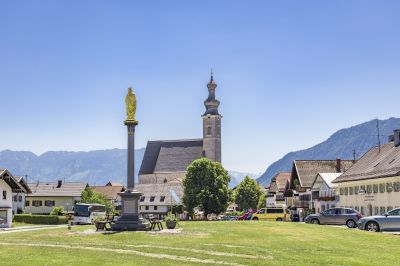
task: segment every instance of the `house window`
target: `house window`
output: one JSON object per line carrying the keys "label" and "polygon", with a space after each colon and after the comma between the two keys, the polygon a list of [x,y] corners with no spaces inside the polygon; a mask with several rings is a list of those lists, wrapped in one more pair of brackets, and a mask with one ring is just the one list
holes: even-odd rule
{"label": "house window", "polygon": [[166,183],[169,181],[165,178],[163,182]]}
{"label": "house window", "polygon": [[13,196],[13,201],[16,202],[17,202],[18,196],[16,195]]}
{"label": "house window", "polygon": [[157,210],[158,208],[158,206],[154,206],[154,210]]}
{"label": "house window", "polygon": [[148,211],[149,210],[149,206],[145,206],[145,210]]}
{"label": "house window", "polygon": [[154,202],[155,198],[155,196],[151,196],[150,198],[150,202]]}
{"label": "house window", "polygon": [[140,198],[140,202],[144,202],[145,198],[146,197],[142,196]]}
{"label": "house window", "polygon": [[212,133],[212,129],[213,128],[209,127],[207,129],[207,135],[211,135]]}
{"label": "house window", "polygon": [[18,200],[20,202],[22,202],[22,195],[19,195]]}
{"label": "house window", "polygon": [[27,200],[26,199],[25,206],[30,206],[30,202],[31,201]]}
{"label": "house window", "polygon": [[42,205],[42,201],[40,200],[33,200],[32,202],[32,206],[37,207],[41,207]]}
{"label": "house window", "polygon": [[45,202],[45,206],[50,207],[54,207],[55,205],[55,201],[50,200],[46,200]]}
{"label": "house window", "polygon": [[160,202],[164,202],[165,200],[165,196],[161,196],[160,198]]}
{"label": "house window", "polygon": [[3,193],[3,200],[6,200],[7,198],[7,191],[3,191],[2,195]]}

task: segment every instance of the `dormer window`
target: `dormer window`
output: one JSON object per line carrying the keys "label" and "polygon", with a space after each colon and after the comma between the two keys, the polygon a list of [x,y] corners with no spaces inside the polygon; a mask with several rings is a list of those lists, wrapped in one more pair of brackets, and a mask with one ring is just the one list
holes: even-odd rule
{"label": "dormer window", "polygon": [[155,196],[151,196],[150,198],[150,202],[154,202],[155,198]]}
{"label": "dormer window", "polygon": [[160,198],[160,202],[164,202],[165,200],[165,196],[161,196]]}
{"label": "dormer window", "polygon": [[146,197],[142,196],[140,198],[140,202],[144,202],[145,198]]}

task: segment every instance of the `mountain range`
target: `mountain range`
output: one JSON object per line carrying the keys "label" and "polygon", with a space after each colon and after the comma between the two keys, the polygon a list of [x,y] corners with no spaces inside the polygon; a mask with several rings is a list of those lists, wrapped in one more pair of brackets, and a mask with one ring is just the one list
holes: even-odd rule
{"label": "mountain range", "polygon": [[284,157],[270,165],[265,172],[257,180],[260,184],[267,185],[270,181],[278,172],[291,171],[293,160],[312,160],[327,159],[327,160],[339,158],[344,159],[354,159],[353,152],[354,150],[356,154],[356,160],[371,148],[378,145],[377,121],[379,126],[381,144],[387,143],[389,135],[392,135],[394,129],[400,128],[400,118],[388,118],[390,119],[382,120],[373,120],[347,128],[339,130],[332,135],[325,141],[307,149],[288,153]]}
{"label": "mountain range", "polygon": [[[0,168],[7,168],[12,173],[17,176],[28,175],[28,182],[34,182],[39,181],[43,182],[64,179],[68,182],[84,182],[93,185],[104,185],[110,181],[118,182],[124,184],[126,183],[126,149],[111,149],[109,150],[100,150],[85,152],[49,151],[39,156],[30,151],[17,151],[5,150],[0,152]],[[256,178],[261,174],[242,173],[235,171],[228,171],[231,178],[230,187],[236,186],[247,175]],[[138,172],[143,158],[145,148],[135,150],[135,181],[137,181]]]}

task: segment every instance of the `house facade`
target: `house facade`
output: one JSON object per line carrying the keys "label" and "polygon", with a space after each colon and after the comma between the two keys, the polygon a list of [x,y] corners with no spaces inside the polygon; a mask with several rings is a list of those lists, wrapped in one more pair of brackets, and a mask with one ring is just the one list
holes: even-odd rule
{"label": "house facade", "polygon": [[400,207],[400,130],[394,130],[394,136],[390,137],[390,142],[380,147],[375,147],[371,149],[348,171],[333,181],[338,186],[339,196],[339,205],[356,209],[363,215],[377,215],[382,214],[394,208]]}
{"label": "house facade", "polygon": [[338,197],[336,193],[337,184],[333,184],[332,181],[338,177],[343,173],[319,173],[316,178],[311,188],[312,205],[311,208],[317,213],[327,210],[327,209],[336,207],[338,204]]}
{"label": "house facade", "polygon": [[19,183],[12,175],[8,170],[4,169],[0,169],[0,228],[7,228],[12,226],[12,221],[13,215],[12,211],[13,203],[12,198],[12,194],[23,190]]}
{"label": "house facade", "polygon": [[186,174],[187,167],[195,160],[204,157],[206,157],[215,162],[221,162],[221,121],[222,117],[219,113],[218,108],[220,104],[215,95],[217,84],[213,81],[213,75],[207,85],[208,91],[208,97],[204,102],[207,111],[202,115],[203,125],[203,138],[197,139],[150,141],[147,144],[142,163],[139,171],[138,184],[136,189],[141,192],[143,196],[140,201],[140,212],[143,214],[150,214],[163,215],[168,212],[168,206],[175,205],[182,205],[183,190],[182,181]]}
{"label": "house facade", "polygon": [[64,211],[71,211],[75,204],[81,200],[81,194],[86,187],[88,186],[87,183],[78,183],[63,182],[61,179],[56,182],[44,182],[30,183],[29,186],[31,190],[31,193],[27,195],[26,200],[25,212],[35,214],[50,214],[50,213],[54,207],[64,207]]}
{"label": "house facade", "polygon": [[21,189],[17,191],[13,192],[12,199],[12,208],[13,214],[18,214],[23,213],[25,212],[26,196],[27,194],[31,192],[29,187],[27,183],[25,181],[23,177],[15,177],[16,181],[20,184]]}
{"label": "house facade", "polygon": [[280,172],[272,178],[267,193],[267,206],[286,205],[286,202],[284,194],[286,186],[289,181],[291,174],[290,172]]}
{"label": "house facade", "polygon": [[294,160],[292,168],[291,177],[285,190],[286,201],[291,202],[290,209],[301,217],[305,217],[307,213],[313,211],[311,188],[319,173],[342,173],[348,170],[356,161],[350,160],[345,160],[337,159],[335,160]]}

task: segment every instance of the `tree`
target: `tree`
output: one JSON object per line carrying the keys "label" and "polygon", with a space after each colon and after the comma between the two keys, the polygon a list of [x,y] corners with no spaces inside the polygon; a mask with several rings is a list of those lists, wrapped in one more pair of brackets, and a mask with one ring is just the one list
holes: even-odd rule
{"label": "tree", "polygon": [[211,213],[219,214],[222,212],[226,211],[229,199],[229,192],[228,183],[231,181],[227,171],[222,166],[220,163],[214,162],[206,158],[201,158],[194,161],[188,166],[187,173],[183,181],[184,193],[183,202],[187,210],[192,214],[195,207],[200,207],[203,209],[205,217]]}
{"label": "tree", "polygon": [[265,193],[261,193],[261,195],[260,195],[257,207],[257,209],[265,208],[266,206],[266,195]]}
{"label": "tree", "polygon": [[55,215],[60,216],[64,215],[64,208],[63,206],[59,206],[57,207],[53,207],[52,212],[51,210],[50,215]]}
{"label": "tree", "polygon": [[101,193],[95,192],[89,187],[87,187],[81,194],[81,203],[95,203],[105,205],[107,214],[108,213],[113,213],[115,212],[115,208],[113,204],[108,200],[106,199],[105,195]]}
{"label": "tree", "polygon": [[236,196],[235,198],[235,202],[241,210],[256,209],[262,192],[259,186],[254,179],[253,179],[248,176],[247,175],[237,187],[235,192]]}

